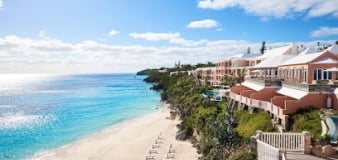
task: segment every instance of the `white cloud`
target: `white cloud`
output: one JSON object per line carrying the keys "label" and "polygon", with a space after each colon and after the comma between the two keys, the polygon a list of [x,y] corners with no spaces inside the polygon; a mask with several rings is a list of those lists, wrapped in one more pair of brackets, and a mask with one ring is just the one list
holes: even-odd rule
{"label": "white cloud", "polygon": [[0,9],[1,9],[3,5],[3,1],[1,0],[0,1]]}
{"label": "white cloud", "polygon": [[198,7],[205,9],[213,9],[218,10],[226,8],[236,7],[244,9],[248,13],[264,17],[275,17],[279,18],[286,17],[291,17],[298,14],[305,15],[308,17],[317,17],[327,15],[332,15],[338,17],[338,1],[336,0],[268,0],[264,1],[260,0],[200,0],[198,3]]}
{"label": "white cloud", "polygon": [[39,37],[42,38],[46,38],[47,36],[47,31],[41,30],[39,33]]}
{"label": "white cloud", "polygon": [[218,28],[217,27],[216,31],[220,32],[224,30],[222,28]]}
{"label": "white cloud", "polygon": [[149,32],[145,33],[130,33],[129,36],[136,39],[137,38],[144,39],[149,41],[153,41],[168,40],[180,37],[180,33],[158,33]]}
{"label": "white cloud", "polygon": [[[0,73],[18,73],[22,72],[31,73],[84,73],[121,72],[135,72],[141,69],[159,67],[169,67],[179,60],[183,63],[188,63],[195,64],[200,62],[204,63],[208,61],[216,62],[225,59],[230,56],[243,53],[246,53],[247,49],[250,45],[252,53],[258,53],[261,46],[260,42],[256,43],[242,40],[223,40],[215,41],[199,40],[201,41],[186,40],[180,37],[171,39],[171,43],[180,43],[190,47],[176,47],[172,46],[162,47],[152,47],[129,45],[111,45],[105,44],[95,41],[85,41],[77,43],[69,43],[56,39],[49,38],[35,39],[13,36],[0,37]],[[268,47],[286,45],[289,43],[281,42],[275,43],[267,42]],[[300,44],[316,46],[316,42],[301,42]]]}
{"label": "white cloud", "polygon": [[311,36],[314,37],[321,37],[334,36],[338,36],[338,27],[331,27],[333,28],[327,27],[320,27],[320,28],[311,32]]}
{"label": "white cloud", "polygon": [[190,22],[187,26],[189,28],[214,28],[219,26],[219,24],[216,20],[210,19],[204,19],[206,20],[194,21]]}
{"label": "white cloud", "polygon": [[201,40],[197,41],[191,40],[186,40],[182,38],[174,38],[176,39],[172,39],[168,42],[175,44],[179,44],[185,46],[190,46],[190,47],[203,45],[207,43],[209,41],[205,40]]}
{"label": "white cloud", "polygon": [[308,13],[309,17],[317,17],[331,14],[336,17],[338,17],[338,1],[336,0],[323,0],[316,4],[317,5],[312,7]]}
{"label": "white cloud", "polygon": [[112,29],[108,34],[111,36],[113,36],[119,33],[117,30]]}
{"label": "white cloud", "polygon": [[158,33],[148,32],[146,33],[130,33],[129,36],[133,38],[138,38],[150,41],[161,41],[165,40],[169,42],[169,43],[182,45],[185,46],[194,47],[202,45],[209,41],[205,40],[197,40],[199,41],[191,40],[187,40],[181,37],[180,33],[176,32],[177,33]]}
{"label": "white cloud", "polygon": [[235,7],[237,4],[235,0],[200,0],[198,4],[198,7],[206,9],[223,9],[229,7]]}

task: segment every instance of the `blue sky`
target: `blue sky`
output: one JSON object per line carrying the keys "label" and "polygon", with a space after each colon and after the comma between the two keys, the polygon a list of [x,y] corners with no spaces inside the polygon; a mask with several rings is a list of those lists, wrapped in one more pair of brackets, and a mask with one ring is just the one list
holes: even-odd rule
{"label": "blue sky", "polygon": [[166,66],[172,65],[179,60],[185,63],[192,63],[212,61],[216,62],[229,56],[245,52],[249,46],[256,53],[263,39],[270,47],[286,45],[290,42],[295,42],[309,46],[314,45],[318,41],[325,43],[332,43],[338,39],[338,7],[338,0],[279,0],[270,1],[260,0],[109,0],[0,0],[0,72],[53,72],[61,73],[66,72],[75,73],[98,72],[134,72],[144,68]]}

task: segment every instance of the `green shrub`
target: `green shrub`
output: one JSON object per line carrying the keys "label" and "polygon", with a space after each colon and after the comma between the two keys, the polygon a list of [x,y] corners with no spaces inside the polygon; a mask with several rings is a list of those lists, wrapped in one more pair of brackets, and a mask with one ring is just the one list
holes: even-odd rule
{"label": "green shrub", "polygon": [[330,134],[326,134],[324,135],[319,137],[319,142],[323,145],[329,144],[331,139],[331,138]]}
{"label": "green shrub", "polygon": [[298,111],[294,114],[290,116],[290,131],[295,132],[309,131],[312,135],[313,137],[317,139],[320,138],[321,132],[321,123],[320,116],[319,114],[320,110],[311,108],[309,109],[302,109]]}
{"label": "green shrub", "polygon": [[256,154],[251,152],[243,151],[244,152],[239,152],[229,157],[228,160],[255,160],[257,159],[257,155]]}
{"label": "green shrub", "polygon": [[256,130],[269,131],[274,131],[274,129],[271,123],[271,120],[268,114],[263,112],[255,113],[250,114],[248,111],[238,111],[236,112],[236,116],[238,119],[238,126],[236,129],[240,136],[241,136],[245,139],[243,140],[249,140],[249,138],[255,134]]}

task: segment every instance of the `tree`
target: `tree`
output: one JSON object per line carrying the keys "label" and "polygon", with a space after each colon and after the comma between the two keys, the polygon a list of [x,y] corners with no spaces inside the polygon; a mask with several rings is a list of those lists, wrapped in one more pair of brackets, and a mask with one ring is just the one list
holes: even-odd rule
{"label": "tree", "polygon": [[245,77],[246,70],[245,69],[241,69],[240,72],[237,72],[236,79],[236,83],[242,84],[240,83],[244,82],[245,78]]}
{"label": "tree", "polygon": [[264,52],[266,48],[265,44],[267,43],[264,41],[262,43],[262,46],[260,50],[261,54],[264,54]]}
{"label": "tree", "polygon": [[247,53],[248,54],[250,54],[251,50],[250,46],[249,48],[248,46]]}
{"label": "tree", "polygon": [[234,86],[235,84],[236,86],[236,82],[234,81],[236,81],[234,76],[226,76],[225,78],[224,76],[223,82],[224,84],[229,86],[230,88]]}
{"label": "tree", "polygon": [[338,40],[334,43],[337,45],[338,45]]}

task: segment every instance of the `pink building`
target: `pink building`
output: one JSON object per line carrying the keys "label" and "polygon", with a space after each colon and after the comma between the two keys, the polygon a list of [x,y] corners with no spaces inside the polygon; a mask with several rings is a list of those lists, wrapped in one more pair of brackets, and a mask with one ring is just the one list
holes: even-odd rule
{"label": "pink building", "polygon": [[338,49],[337,45],[332,46],[326,50],[313,52],[309,49],[300,52],[294,44],[289,45],[291,46],[281,47],[267,52],[263,61],[250,69],[250,73],[254,76],[245,80],[245,82],[240,85],[235,86],[231,88],[230,98],[241,105],[262,109],[270,113],[275,118],[276,122],[286,128],[288,123],[288,116],[299,109],[311,106],[317,108],[329,108],[338,109],[338,95],[335,94],[337,81],[338,77],[337,73],[338,69]]}
{"label": "pink building", "polygon": [[195,77],[197,77],[203,85],[215,85],[216,73],[216,67],[205,67],[203,68],[199,68],[195,70]]}
{"label": "pink building", "polygon": [[255,65],[261,60],[256,58],[260,57],[260,54],[241,54],[243,55],[238,55],[222,61],[216,63],[216,75],[214,84],[217,85],[222,85],[224,79],[228,76],[236,76],[244,70],[247,71],[247,68]]}

